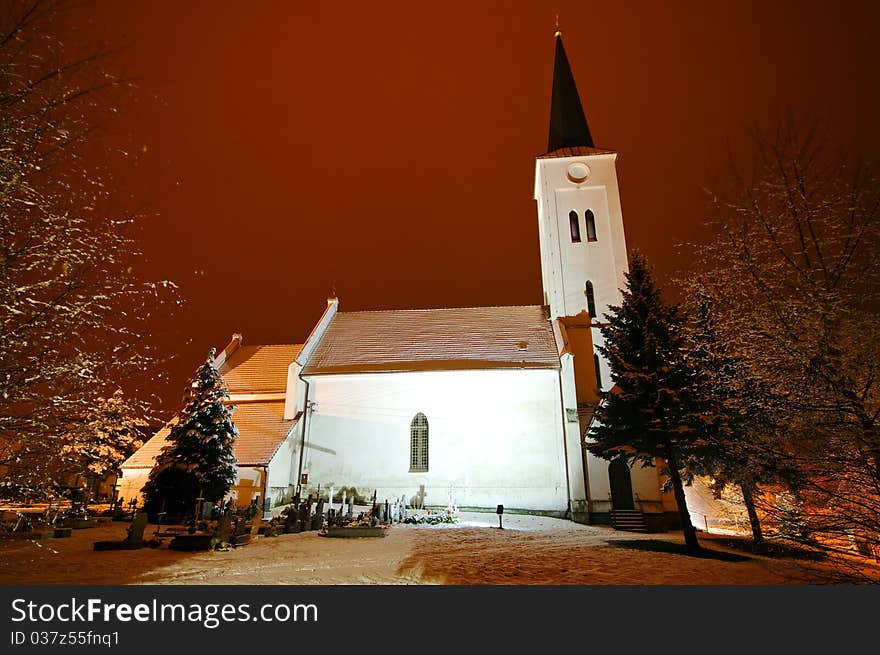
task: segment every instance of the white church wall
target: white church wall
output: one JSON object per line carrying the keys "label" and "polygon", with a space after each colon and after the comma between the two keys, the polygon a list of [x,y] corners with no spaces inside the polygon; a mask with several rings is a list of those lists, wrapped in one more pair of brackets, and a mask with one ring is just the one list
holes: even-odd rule
{"label": "white church wall", "polygon": [[294,478],[295,475],[293,457],[294,459],[295,440],[292,435],[281,444],[271,460],[269,466],[268,484],[270,488],[278,489],[282,489],[286,492],[289,487],[295,483]]}
{"label": "white church wall", "polygon": [[541,261],[542,287],[544,291],[544,304],[550,306],[552,316],[557,317],[562,314],[553,311],[561,307],[561,303],[558,291],[561,286],[559,279],[561,272],[559,264],[559,252],[560,246],[558,222],[555,218],[555,196],[549,192],[547,181],[541,175],[541,160],[537,160],[535,197],[537,201],[539,234],[539,246]]}
{"label": "white church wall", "polygon": [[585,512],[586,491],[584,479],[583,460],[580,432],[580,426],[577,410],[577,400],[573,358],[571,354],[564,354],[561,358],[560,380],[566,416],[565,422],[566,455],[568,463],[568,481],[573,508],[579,512]]}
{"label": "white church wall", "polygon": [[[584,286],[587,279],[592,281],[599,318],[607,305],[619,303],[619,289],[624,286],[627,257],[614,154],[577,157],[537,159],[535,197],[538,203],[543,277],[553,316],[574,316],[586,307]],[[585,163],[590,171],[587,179],[579,183],[572,182],[566,175],[569,167],[576,162]],[[572,209],[578,212],[582,242],[572,244],[569,223],[569,213]],[[584,214],[587,209],[593,210],[596,226],[596,241],[589,242],[584,227]]]}
{"label": "white church wall", "polygon": [[[605,304],[616,301],[617,291],[613,251],[605,241],[611,239],[612,231],[608,211],[606,187],[602,186],[585,187],[555,190],[557,211],[560,216],[560,224],[563,218],[567,226],[569,222],[569,212],[573,210],[578,214],[582,232],[582,241],[573,244],[569,233],[561,248],[562,276],[562,303],[566,316],[572,316],[586,309],[585,282],[589,279],[593,285],[597,309],[600,315]],[[593,211],[597,237],[597,241],[588,241],[584,233],[584,217],[587,210]]]}
{"label": "white church wall", "polygon": [[[566,467],[564,456],[562,412],[558,371],[550,369],[518,369],[514,370],[445,371],[319,376],[310,377],[310,398],[316,404],[308,417],[303,473],[308,473],[310,485],[356,487],[365,497],[376,489],[380,500],[405,495],[409,501],[423,493],[425,505],[445,506],[450,497],[460,507],[492,508],[501,503],[508,508],[564,512],[567,508]],[[429,428],[429,464],[427,472],[410,472],[410,425],[419,411],[427,416]]]}
{"label": "white church wall", "polygon": [[610,481],[608,471],[608,466],[609,462],[588,453],[587,458],[588,477],[590,485],[590,496],[592,503],[592,511],[597,512],[601,512],[610,511]]}
{"label": "white church wall", "polygon": [[[545,292],[553,316],[573,316],[587,308],[585,285],[588,279],[593,286],[597,320],[603,320],[608,306],[620,304],[628,264],[614,153],[588,156],[538,159],[536,165],[535,199],[538,205],[542,274]],[[578,184],[567,177],[567,172],[574,163],[587,164],[590,175]],[[587,209],[593,211],[596,228],[596,241],[589,241],[585,231],[584,215]],[[581,235],[581,242],[572,242],[568,215],[571,210],[577,211]],[[605,358],[600,356],[600,373],[603,389],[611,388],[610,369]],[[603,345],[604,341],[599,329],[593,329],[592,336],[595,347]]]}

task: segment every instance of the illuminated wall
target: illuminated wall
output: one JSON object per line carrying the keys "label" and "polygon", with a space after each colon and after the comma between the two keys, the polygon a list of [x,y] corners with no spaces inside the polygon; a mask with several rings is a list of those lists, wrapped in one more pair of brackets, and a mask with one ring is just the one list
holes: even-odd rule
{"label": "illuminated wall", "polygon": [[[404,496],[410,501],[423,492],[425,505],[446,506],[450,495],[458,506],[492,508],[501,503],[507,508],[564,512],[569,504],[559,372],[553,369],[516,369],[512,370],[438,371],[374,374],[311,376],[309,397],[315,404],[307,419],[303,472],[308,474],[309,487],[355,487],[366,497],[376,488],[379,501]],[[410,426],[415,415],[421,411],[429,422],[429,464],[427,472],[410,472]]]}

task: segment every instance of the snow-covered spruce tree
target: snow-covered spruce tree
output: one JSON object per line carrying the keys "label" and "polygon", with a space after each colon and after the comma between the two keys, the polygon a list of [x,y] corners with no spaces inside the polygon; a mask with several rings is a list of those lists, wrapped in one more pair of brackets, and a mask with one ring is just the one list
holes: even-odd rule
{"label": "snow-covered spruce tree", "polygon": [[209,504],[222,499],[229,492],[236,478],[237,464],[233,445],[239,433],[231,418],[234,407],[228,406],[229,394],[222,376],[213,364],[215,353],[213,348],[206,361],[197,371],[186,392],[184,404],[167,438],[168,443],[162,450],[143,490],[147,512],[154,516],[163,509],[170,516],[192,516],[198,498]]}
{"label": "snow-covered spruce tree", "polygon": [[[149,335],[161,309],[177,304],[173,283],[149,283],[138,278],[139,258],[131,234],[135,221],[114,195],[109,174],[85,163],[84,155],[93,145],[96,124],[112,120],[123,81],[102,69],[102,57],[71,58],[59,35],[69,17],[60,1],[12,0],[0,3],[0,497],[46,497],[61,492],[82,461],[70,456],[71,434],[81,446],[86,435],[80,428],[92,419],[96,406],[123,383],[141,418],[152,418],[147,394],[133,393],[136,386],[156,388],[152,365],[162,358]],[[85,444],[90,453],[99,454],[103,449]]]}
{"label": "snow-covered spruce tree", "polygon": [[632,251],[621,307],[612,306],[601,329],[605,343],[597,348],[608,360],[614,385],[609,391],[602,392],[588,436],[589,452],[608,460],[624,457],[629,463],[638,462],[643,466],[653,466],[658,458],[664,460],[677,505],[686,545],[696,548],[699,544],[686,505],[682,475],[687,460],[702,444],[702,424],[694,417],[700,414],[689,387],[693,377],[683,356],[683,340],[677,307],[663,301],[645,257],[637,251]]}

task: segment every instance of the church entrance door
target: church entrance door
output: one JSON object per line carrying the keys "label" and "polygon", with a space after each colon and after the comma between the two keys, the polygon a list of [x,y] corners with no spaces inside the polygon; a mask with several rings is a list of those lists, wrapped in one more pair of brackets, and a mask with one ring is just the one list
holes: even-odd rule
{"label": "church entrance door", "polygon": [[634,509],[632,486],[629,466],[624,458],[619,458],[611,461],[608,468],[612,500],[612,509],[619,510],[630,510]]}

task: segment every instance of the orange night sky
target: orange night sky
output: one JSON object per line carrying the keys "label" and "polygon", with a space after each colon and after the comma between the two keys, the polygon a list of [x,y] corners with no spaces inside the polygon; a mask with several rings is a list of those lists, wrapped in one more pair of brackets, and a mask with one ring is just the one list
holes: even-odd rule
{"label": "orange night sky", "polygon": [[730,158],[747,168],[749,129],[771,127],[788,110],[801,122],[816,121],[829,144],[876,160],[880,149],[880,86],[878,82],[880,3],[811,1],[669,2],[257,2],[134,0],[78,3],[67,15],[64,36],[72,49],[119,49],[106,65],[112,71],[138,79],[136,87],[117,102],[118,118],[96,133],[95,158],[113,170],[119,205],[144,211],[142,276],[178,282],[188,305],[171,324],[156,327],[165,348],[179,353],[167,388],[158,389],[170,409],[177,403],[187,379],[211,346],[224,347],[233,331],[243,331],[246,344],[303,342],[335,284],[343,310],[541,303],[536,207],[532,197],[535,156],[546,150],[556,13],[596,146],[616,149],[627,244],[644,250],[666,283],[688,263],[676,254],[676,242],[699,238],[708,207],[703,187],[723,189]]}

